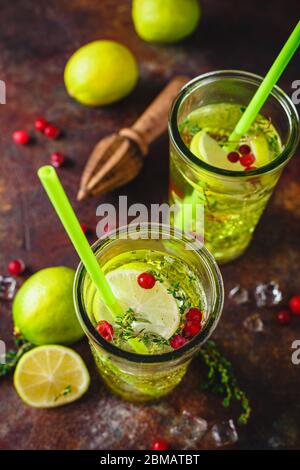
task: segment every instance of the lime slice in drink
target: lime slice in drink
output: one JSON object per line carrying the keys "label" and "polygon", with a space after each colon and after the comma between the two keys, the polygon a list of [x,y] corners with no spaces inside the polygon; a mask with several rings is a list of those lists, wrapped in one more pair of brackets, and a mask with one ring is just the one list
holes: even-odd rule
{"label": "lime slice in drink", "polygon": [[218,168],[234,171],[243,171],[244,167],[240,163],[239,161],[235,163],[230,162],[227,157],[228,152],[221,147],[216,140],[209,136],[208,132],[201,130],[194,136],[191,142],[190,149],[193,154],[202,160],[211,165]]}
{"label": "lime slice in drink", "polygon": [[33,407],[40,408],[47,408],[60,406],[74,401],[81,397],[88,389],[90,381],[89,373],[81,357],[72,349],[56,345],[50,345],[37,347],[24,354],[17,365],[14,375],[14,383],[17,393],[24,402]]}
{"label": "lime slice in drink", "polygon": [[254,164],[256,167],[261,167],[267,164],[271,161],[271,156],[269,150],[267,141],[264,135],[260,134],[249,138],[249,145],[251,149],[251,151],[254,155],[256,158],[256,160]]}
{"label": "lime slice in drink", "polygon": [[[121,268],[108,273],[106,277],[110,284],[114,294],[118,299],[125,313],[130,307],[135,313],[138,320],[131,325],[136,332],[143,330],[147,332],[151,332],[159,335],[168,340],[175,332],[179,325],[180,317],[178,307],[174,298],[163,284],[157,281],[152,289],[145,289],[139,286],[137,279],[140,274],[148,269],[143,270],[128,268],[125,269]],[[115,321],[111,314],[103,304],[98,302],[97,307],[94,301],[93,311],[96,321],[105,320],[114,325]]]}

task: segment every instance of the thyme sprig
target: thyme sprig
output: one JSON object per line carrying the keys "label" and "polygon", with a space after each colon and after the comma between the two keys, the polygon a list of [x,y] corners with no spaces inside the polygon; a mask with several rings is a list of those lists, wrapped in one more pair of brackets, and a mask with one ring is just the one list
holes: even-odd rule
{"label": "thyme sprig", "polygon": [[33,345],[25,340],[21,337],[16,337],[15,340],[16,349],[14,350],[10,350],[6,353],[3,364],[0,364],[0,377],[6,376],[8,374],[12,371],[13,371],[22,355],[26,352],[33,348]]}
{"label": "thyme sprig", "polygon": [[199,356],[200,358],[208,368],[207,382],[201,387],[206,390],[211,390],[216,393],[223,396],[223,407],[229,407],[233,400],[239,401],[242,411],[238,419],[239,424],[246,425],[251,415],[251,409],[249,400],[246,394],[240,387],[234,374],[232,364],[221,353],[218,349],[214,341],[210,340],[200,349]]}
{"label": "thyme sprig", "polygon": [[191,302],[186,295],[184,291],[180,286],[180,282],[175,282],[167,289],[168,293],[172,295],[177,302],[180,313],[182,316],[191,306]]}
{"label": "thyme sprig", "polygon": [[67,385],[62,391],[62,392],[57,395],[54,400],[56,402],[59,398],[69,395],[72,391],[72,385]]}
{"label": "thyme sprig", "polygon": [[129,308],[124,316],[117,317],[116,322],[115,337],[122,340],[127,341],[130,339],[137,338],[141,341],[147,346],[161,346],[168,345],[168,341],[159,335],[153,332],[147,331],[143,329],[139,331],[135,331],[133,327],[133,322],[148,323],[152,323],[140,315],[137,315],[135,311],[131,308]]}

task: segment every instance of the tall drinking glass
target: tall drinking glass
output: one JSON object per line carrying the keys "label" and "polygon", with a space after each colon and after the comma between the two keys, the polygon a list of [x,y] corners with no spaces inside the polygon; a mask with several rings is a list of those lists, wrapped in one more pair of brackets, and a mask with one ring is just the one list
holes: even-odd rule
{"label": "tall drinking glass", "polygon": [[[189,82],[179,93],[171,109],[169,123],[170,149],[170,204],[175,203],[183,208],[185,204],[202,204],[204,208],[204,228],[201,221],[194,221],[195,231],[204,236],[204,243],[219,263],[227,262],[240,256],[248,246],[255,228],[278,180],[282,170],[294,153],[299,139],[299,119],[295,107],[290,98],[276,85],[261,111],[261,115],[267,118],[277,132],[276,136],[267,135],[268,146],[280,145],[280,149],[272,160],[263,166],[245,171],[234,171],[218,168],[195,156],[184,142],[181,130],[190,113],[209,106],[221,105],[215,114],[201,114],[202,125],[213,134],[217,131],[229,135],[240,117],[238,113],[243,111],[256,91],[262,80],[260,76],[240,71],[218,71],[202,75]],[[178,225],[175,217],[174,224]]]}
{"label": "tall drinking glass", "polygon": [[110,233],[105,239],[97,241],[92,247],[105,274],[109,273],[112,266],[117,269],[114,264],[116,259],[133,260],[138,265],[138,253],[148,253],[148,264],[152,259],[159,257],[160,266],[170,270],[170,276],[176,274],[179,283],[184,284],[185,280],[185,273],[181,270],[181,266],[187,267],[198,279],[201,285],[205,318],[203,329],[188,342],[181,347],[167,352],[152,354],[140,354],[136,352],[119,348],[112,342],[106,341],[97,331],[95,318],[101,306],[97,300],[97,292],[81,262],[78,268],[74,284],[74,301],[77,314],[83,329],[87,336],[100,375],[111,390],[126,399],[136,401],[144,401],[158,398],[170,392],[182,379],[192,358],[213,332],[219,320],[223,305],[223,285],[220,272],[213,258],[205,247],[195,249],[194,239],[188,235],[184,235],[169,227],[158,224],[144,224],[137,233],[136,228],[123,227],[115,232]]}

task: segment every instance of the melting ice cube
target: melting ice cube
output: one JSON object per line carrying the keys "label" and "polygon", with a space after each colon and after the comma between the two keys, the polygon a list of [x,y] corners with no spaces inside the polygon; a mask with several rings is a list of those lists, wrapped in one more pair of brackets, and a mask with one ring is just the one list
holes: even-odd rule
{"label": "melting ice cube", "polygon": [[210,431],[212,437],[217,447],[222,447],[228,445],[232,445],[238,441],[238,434],[232,419],[218,423],[213,426]]}
{"label": "melting ice cube", "polygon": [[250,331],[253,332],[257,333],[262,332],[264,328],[264,324],[259,314],[256,313],[256,314],[251,315],[246,318],[243,323],[244,327]]}
{"label": "melting ice cube", "polygon": [[277,282],[273,281],[269,281],[271,282],[264,284],[260,284],[256,286],[254,294],[256,301],[257,307],[271,307],[278,304],[282,301],[282,293]]}
{"label": "melting ice cube", "polygon": [[237,285],[231,289],[228,295],[229,299],[231,300],[238,305],[240,305],[248,302],[249,300],[249,294],[247,290],[239,285]]}
{"label": "melting ice cube", "polygon": [[0,275],[0,299],[5,300],[12,300],[15,294],[17,284],[15,278],[8,276],[4,276]]}
{"label": "melting ice cube", "polygon": [[180,416],[175,417],[173,421],[169,430],[170,435],[172,440],[176,446],[183,450],[186,449],[196,449],[203,436],[207,430],[207,421],[201,417],[195,416],[188,412],[189,411],[184,410]]}

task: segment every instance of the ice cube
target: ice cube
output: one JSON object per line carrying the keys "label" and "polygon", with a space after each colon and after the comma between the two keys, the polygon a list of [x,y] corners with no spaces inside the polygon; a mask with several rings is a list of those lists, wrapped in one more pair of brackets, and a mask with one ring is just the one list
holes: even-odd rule
{"label": "ice cube", "polygon": [[228,445],[232,445],[238,441],[238,434],[236,428],[232,419],[221,422],[213,425],[210,431],[213,440],[217,447],[222,447]]}
{"label": "ice cube", "polygon": [[258,333],[263,331],[264,327],[264,324],[259,314],[256,313],[249,316],[244,320],[243,324],[245,328],[252,332]]}
{"label": "ice cube", "polygon": [[206,432],[207,430],[207,421],[201,417],[195,416],[188,412],[189,411],[184,410],[180,416],[176,416],[173,420],[170,427],[169,431],[172,442],[176,446],[183,450],[197,449],[197,446]]}
{"label": "ice cube", "polygon": [[255,289],[254,295],[256,300],[256,305],[259,307],[271,307],[278,304],[282,301],[283,296],[278,284],[276,281],[270,281],[269,283],[263,284],[258,284]]}
{"label": "ice cube", "polygon": [[12,300],[15,294],[17,283],[16,284],[16,279],[10,276],[4,276],[0,275],[0,299],[3,300]]}
{"label": "ice cube", "polygon": [[237,285],[231,289],[228,295],[229,299],[231,300],[238,305],[240,305],[248,302],[249,300],[249,294],[247,290],[239,285]]}

